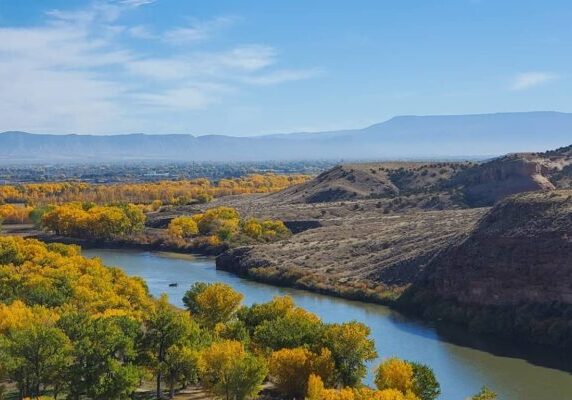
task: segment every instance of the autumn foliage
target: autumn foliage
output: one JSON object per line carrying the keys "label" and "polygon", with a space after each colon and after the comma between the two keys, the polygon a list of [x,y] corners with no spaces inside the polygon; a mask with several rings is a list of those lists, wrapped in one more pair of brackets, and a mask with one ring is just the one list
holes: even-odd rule
{"label": "autumn foliage", "polygon": [[283,222],[278,220],[259,220],[252,218],[242,220],[237,210],[231,207],[221,206],[208,209],[203,213],[199,213],[189,216],[180,216],[171,220],[168,227],[168,233],[170,237],[177,239],[187,239],[199,236],[215,236],[222,241],[228,241],[234,239],[246,238],[257,241],[270,241],[288,236],[290,232]]}
{"label": "autumn foliage", "polygon": [[117,236],[124,235],[140,231],[144,228],[145,216],[139,207],[132,204],[128,204],[123,206],[98,206],[91,204],[70,203],[54,207],[42,215],[41,222],[43,227],[59,235],[103,239],[110,239]]}
{"label": "autumn foliage", "polygon": [[91,184],[80,182],[67,182],[39,183],[16,185],[0,185],[0,203],[25,203],[33,205],[58,204],[73,202],[93,202],[97,204],[112,204],[125,203],[150,204],[155,201],[160,201],[164,204],[180,205],[195,202],[203,203],[210,201],[214,197],[253,193],[267,193],[281,190],[290,186],[304,182],[311,178],[306,175],[251,174],[243,177],[230,179],[222,179],[214,183],[204,178],[190,180],[172,181],[164,181],[148,183]]}
{"label": "autumn foliage", "polygon": [[31,207],[14,205],[10,204],[0,205],[0,221],[2,221],[6,224],[22,224],[30,222],[29,214],[32,212],[33,208]]}
{"label": "autumn foliage", "polygon": [[187,291],[183,300],[186,311],[172,306],[165,295],[154,300],[141,279],[125,275],[121,270],[104,266],[100,260],[82,258],[79,247],[59,244],[46,244],[36,240],[0,236],[0,374],[16,383],[19,397],[37,398],[48,393],[54,397],[100,399],[130,399],[143,381],[154,384],[157,398],[163,397],[165,388],[172,399],[177,389],[192,384],[199,384],[219,398],[230,400],[255,398],[265,380],[270,380],[285,397],[327,400],[434,400],[440,389],[429,367],[393,358],[384,361],[376,371],[376,390],[362,385],[367,363],[378,356],[368,327],[356,321],[332,324],[323,322],[315,315],[297,306],[289,296],[277,297],[267,303],[242,306],[243,295],[223,283],[196,283]]}

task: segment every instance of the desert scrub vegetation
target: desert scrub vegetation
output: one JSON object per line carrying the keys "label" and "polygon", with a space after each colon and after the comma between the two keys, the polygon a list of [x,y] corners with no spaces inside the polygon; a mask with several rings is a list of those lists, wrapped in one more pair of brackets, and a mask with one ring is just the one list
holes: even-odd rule
{"label": "desert scrub vegetation", "polygon": [[17,185],[0,185],[0,203],[21,203],[32,205],[58,204],[73,202],[91,202],[102,205],[124,203],[150,204],[155,201],[159,201],[163,204],[178,205],[208,202],[216,197],[253,193],[268,193],[281,190],[286,188],[309,180],[311,176],[298,174],[288,175],[282,175],[270,174],[250,174],[239,178],[223,179],[213,182],[205,178],[175,181],[163,181],[147,183],[92,184],[80,182],[33,183]]}
{"label": "desert scrub vegetation", "polygon": [[[293,287],[352,300],[357,300],[374,303],[383,304],[391,304],[398,299],[401,294],[408,288],[406,287],[391,287],[381,284],[368,281],[353,280],[349,281],[343,281],[331,279],[327,275],[314,273],[304,268],[298,268],[294,267],[286,268],[281,268],[273,266],[261,266],[247,269],[243,274],[254,280],[279,286]],[[223,265],[221,269],[227,269]]]}
{"label": "desert scrub vegetation", "polygon": [[155,398],[173,397],[178,389],[194,383],[201,386],[217,397],[230,400],[256,398],[264,381],[272,382],[281,395],[322,399],[353,399],[434,400],[439,393],[439,385],[429,367],[397,359],[385,360],[376,371],[376,388],[365,388],[361,382],[366,373],[366,363],[378,357],[367,325],[353,321],[326,324],[315,315],[297,306],[289,296],[277,297],[266,303],[243,306],[243,294],[222,283],[194,283],[184,296],[185,310],[173,307],[165,296],[152,299],[141,279],[126,276],[121,270],[105,267],[100,260],[82,258],[79,247],[57,244],[45,244],[35,240],[2,236],[0,244],[0,382],[6,385],[5,392],[13,398],[128,399],[143,384],[155,383]]}

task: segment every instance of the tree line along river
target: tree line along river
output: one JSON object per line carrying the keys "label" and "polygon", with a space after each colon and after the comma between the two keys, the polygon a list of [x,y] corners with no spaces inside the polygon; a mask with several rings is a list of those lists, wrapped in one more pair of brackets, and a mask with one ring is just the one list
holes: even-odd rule
{"label": "tree line along river", "polygon": [[[572,362],[567,355],[549,349],[469,334],[465,330],[452,326],[434,326],[414,318],[407,317],[385,306],[346,300],[295,289],[277,287],[244,279],[223,271],[216,271],[213,258],[132,250],[88,249],[83,252],[86,257],[100,257],[106,265],[119,267],[130,275],[140,276],[146,281],[152,296],[167,293],[171,302],[182,307],[182,297],[191,284],[198,281],[209,282],[224,282],[245,295],[245,304],[266,302],[278,295],[291,295],[298,305],[316,314],[325,322],[341,322],[355,319],[370,326],[380,358],[394,356],[427,364],[433,368],[442,387],[441,400],[462,400],[475,393],[484,385],[496,391],[500,400],[572,400]],[[372,373],[371,369],[365,383],[372,384]],[[177,287],[170,287],[170,283],[176,283]],[[371,363],[371,368],[380,361]]]}

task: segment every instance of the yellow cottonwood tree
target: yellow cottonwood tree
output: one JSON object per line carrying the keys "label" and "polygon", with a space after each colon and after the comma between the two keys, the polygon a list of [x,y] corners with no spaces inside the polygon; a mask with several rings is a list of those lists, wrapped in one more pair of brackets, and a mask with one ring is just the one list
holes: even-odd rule
{"label": "yellow cottonwood tree", "polygon": [[412,390],[414,385],[413,368],[411,364],[406,361],[393,357],[384,361],[377,367],[375,378],[375,383],[378,389],[396,389],[404,393]]}
{"label": "yellow cottonwood tree", "polygon": [[192,217],[184,216],[174,218],[168,225],[168,230],[169,236],[175,238],[184,239],[192,237],[198,234],[198,227],[196,221]]}
{"label": "yellow cottonwood tree", "polygon": [[332,381],[334,373],[335,367],[330,351],[327,349],[322,349],[320,354],[315,354],[305,348],[295,348],[293,349],[283,349],[273,352],[269,359],[269,371],[272,378],[277,387],[284,395],[297,398],[302,396],[306,393],[308,380],[311,375],[315,375],[320,377],[322,381]]}
{"label": "yellow cottonwood tree", "polygon": [[243,344],[237,341],[227,340],[229,341],[216,342],[201,352],[198,365],[202,381],[208,389],[227,400],[242,400],[254,396],[259,392],[262,383],[268,372],[267,368],[263,360],[248,353],[244,348]]}
{"label": "yellow cottonwood tree", "polygon": [[228,285],[221,283],[214,283],[206,286],[195,298],[196,304],[196,314],[194,315],[200,323],[210,328],[214,328],[215,324],[227,322],[237,311],[244,297],[242,294],[237,292]]}

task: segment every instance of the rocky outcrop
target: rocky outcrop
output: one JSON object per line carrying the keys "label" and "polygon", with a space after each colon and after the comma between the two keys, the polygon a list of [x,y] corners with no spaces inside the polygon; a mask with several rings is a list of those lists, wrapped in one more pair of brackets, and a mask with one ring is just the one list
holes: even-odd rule
{"label": "rocky outcrop", "polygon": [[555,189],[555,185],[548,179],[549,168],[541,160],[529,159],[523,155],[514,155],[479,165],[456,176],[453,180],[453,184],[462,187],[467,203],[472,206],[488,206],[508,196],[523,192]]}
{"label": "rocky outcrop", "polygon": [[246,246],[228,250],[216,258],[216,269],[231,272],[240,276],[245,276],[248,274],[248,270],[257,266],[263,266],[264,262],[260,263],[252,262],[247,256],[252,247]]}
{"label": "rocky outcrop", "polygon": [[497,205],[485,216],[470,234],[445,251],[432,261],[433,268],[430,279],[437,294],[445,298],[451,297],[463,303],[485,305],[490,304],[501,305],[527,302],[542,303],[559,302],[572,304],[572,191],[556,191],[549,193],[531,193],[510,198]]}
{"label": "rocky outcrop", "polygon": [[572,146],[543,153],[517,153],[498,158],[482,164],[478,164],[455,175],[445,186],[459,189],[464,193],[465,201],[468,206],[489,206],[511,195],[524,192],[553,190],[557,188],[566,188],[572,179]]}
{"label": "rocky outcrop", "polygon": [[517,195],[500,202],[483,217],[471,232],[460,237],[448,247],[435,256],[428,265],[422,278],[412,286],[402,300],[404,304],[417,306],[425,315],[435,318],[452,320],[467,324],[476,330],[520,337],[534,341],[572,348],[572,190],[558,190],[550,192],[536,192]]}
{"label": "rocky outcrop", "polygon": [[[481,163],[433,163],[389,162],[339,165],[325,172],[305,183],[268,196],[268,200],[278,204],[315,204],[327,202],[353,201],[367,199],[396,199],[413,195],[419,197],[417,201],[421,203],[435,196],[447,197],[448,208],[490,206],[503,199],[514,194],[532,191],[546,191],[561,188],[572,187],[572,146],[543,153],[515,153]],[[423,205],[424,209],[431,208]]]}

